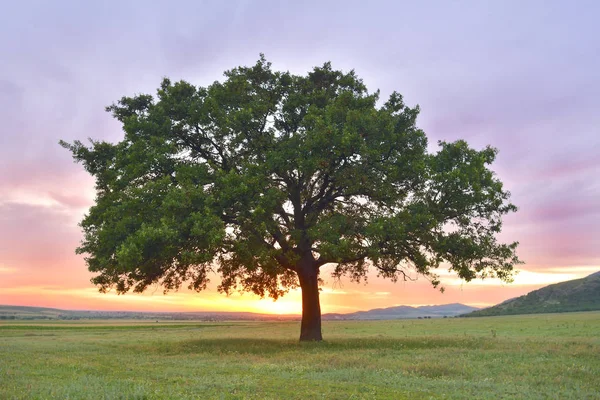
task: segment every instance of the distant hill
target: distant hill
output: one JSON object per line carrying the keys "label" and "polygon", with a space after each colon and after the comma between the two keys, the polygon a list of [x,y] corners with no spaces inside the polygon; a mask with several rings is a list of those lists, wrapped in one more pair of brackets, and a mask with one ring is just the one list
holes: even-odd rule
{"label": "distant hill", "polygon": [[511,299],[492,307],[483,309],[464,315],[466,317],[490,316],[503,315],[570,312],[600,310],[600,271],[585,278],[558,283],[533,291],[523,296]]}
{"label": "distant hill", "polygon": [[414,307],[406,306],[398,306],[394,307],[373,309],[368,311],[362,311],[346,314],[339,314],[331,313],[322,315],[324,320],[380,320],[399,319],[422,318],[428,318],[451,317],[478,310],[477,308],[457,303],[452,304]]}
{"label": "distant hill", "polygon": [[[0,320],[11,320],[15,319],[24,320],[44,319],[63,320],[94,319],[130,319],[153,320],[189,320],[212,321],[251,321],[296,320],[301,319],[299,315],[285,315],[261,314],[246,312],[144,312],[122,311],[87,311],[65,310],[50,308],[0,305]],[[323,320],[374,320],[420,318],[434,318],[455,316],[477,310],[476,308],[460,304],[446,304],[448,305],[424,306],[419,307],[401,306],[375,309],[347,314],[338,314],[332,313],[323,315]]]}
{"label": "distant hill", "polygon": [[10,320],[14,319],[25,320],[54,319],[63,320],[96,319],[129,319],[152,320],[189,320],[212,321],[218,320],[222,321],[229,320],[282,320],[299,319],[298,315],[282,315],[262,314],[247,312],[147,312],[125,311],[90,311],[66,310],[50,308],[19,306],[0,305],[0,320]]}
{"label": "distant hill", "polygon": [[0,305],[0,320],[7,319],[57,319],[62,314],[66,311],[58,309],[38,307],[18,306]]}

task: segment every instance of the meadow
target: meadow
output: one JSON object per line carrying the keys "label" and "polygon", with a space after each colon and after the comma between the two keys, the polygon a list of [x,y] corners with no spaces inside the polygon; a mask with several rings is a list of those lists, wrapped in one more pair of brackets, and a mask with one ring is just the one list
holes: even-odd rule
{"label": "meadow", "polygon": [[466,398],[513,399],[600,399],[600,312],[497,317],[380,321],[324,321],[323,330],[325,341],[320,343],[298,343],[299,322],[245,322],[17,321],[0,322],[0,399],[287,399],[461,399]]}

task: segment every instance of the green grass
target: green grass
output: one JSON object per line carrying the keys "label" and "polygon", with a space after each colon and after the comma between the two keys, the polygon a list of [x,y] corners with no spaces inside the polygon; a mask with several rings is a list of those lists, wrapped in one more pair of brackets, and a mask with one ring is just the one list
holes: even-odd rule
{"label": "green grass", "polygon": [[220,398],[227,399],[300,398],[348,399],[352,398],[427,399],[447,398],[600,399],[600,312],[461,319],[326,322],[323,327],[325,343],[298,343],[299,324],[292,322],[191,323],[187,322],[159,323],[125,321],[64,322],[48,321],[0,323],[0,399],[180,399]]}

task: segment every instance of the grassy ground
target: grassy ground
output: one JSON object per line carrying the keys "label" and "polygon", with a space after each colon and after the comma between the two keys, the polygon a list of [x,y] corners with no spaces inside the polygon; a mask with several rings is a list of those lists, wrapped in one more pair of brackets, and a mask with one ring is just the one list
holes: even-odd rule
{"label": "grassy ground", "polygon": [[49,322],[0,322],[0,399],[202,399],[206,398],[241,399],[286,398],[323,399],[379,398],[386,399],[489,398],[600,399],[600,312],[459,319],[326,322],[323,327],[325,343],[298,343],[299,323],[231,323]]}

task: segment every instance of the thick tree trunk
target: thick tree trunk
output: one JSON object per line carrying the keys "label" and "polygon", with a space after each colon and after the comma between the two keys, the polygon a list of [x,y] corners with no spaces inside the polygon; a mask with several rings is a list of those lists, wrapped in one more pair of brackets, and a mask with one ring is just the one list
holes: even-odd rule
{"label": "thick tree trunk", "polygon": [[318,283],[318,269],[310,267],[298,273],[302,294],[302,315],[300,341],[322,341],[321,322],[321,314]]}

